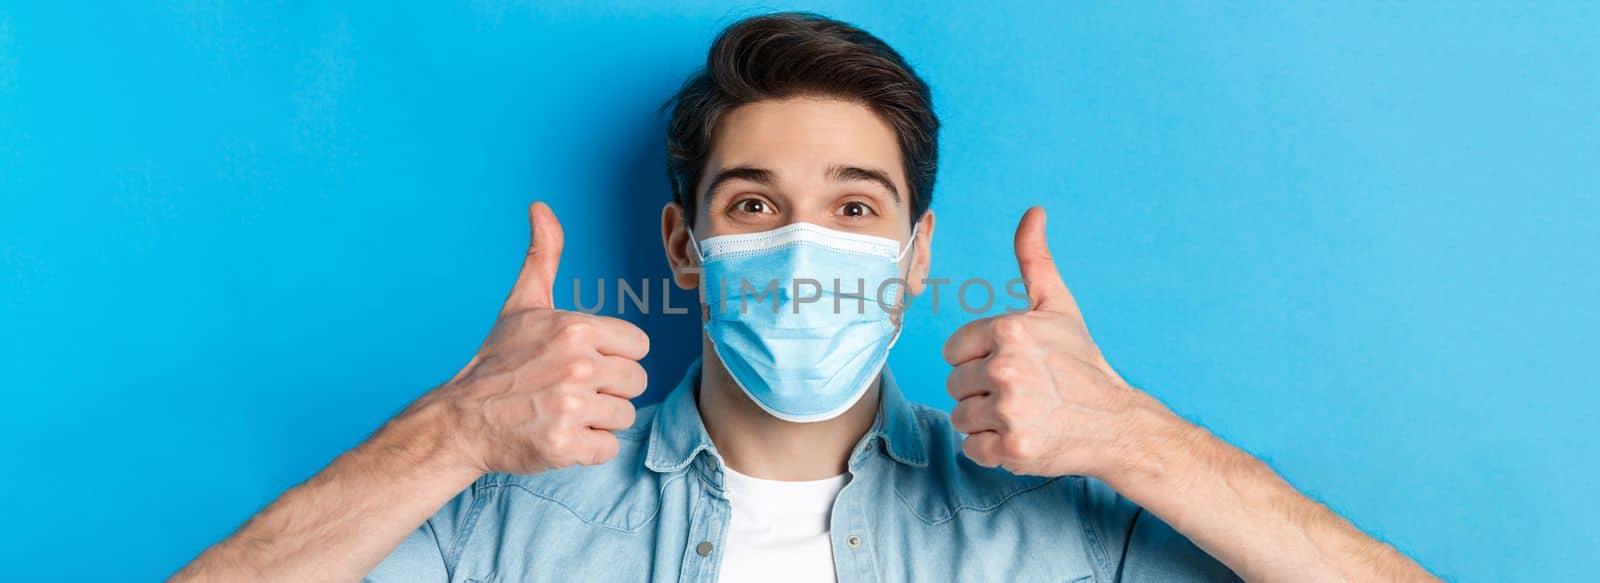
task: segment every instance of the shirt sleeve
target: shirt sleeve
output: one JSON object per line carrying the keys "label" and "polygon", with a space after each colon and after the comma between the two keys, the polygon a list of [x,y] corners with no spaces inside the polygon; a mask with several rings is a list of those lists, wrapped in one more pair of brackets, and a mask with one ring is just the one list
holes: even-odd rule
{"label": "shirt sleeve", "polygon": [[372,583],[448,583],[455,561],[458,557],[457,548],[465,533],[463,529],[464,521],[473,513],[475,485],[454,498],[412,533],[363,580]]}
{"label": "shirt sleeve", "polygon": [[1092,544],[1098,543],[1100,552],[1098,557],[1104,580],[1123,582],[1164,581],[1227,582],[1243,581],[1238,576],[1157,517],[1134,504],[1102,482],[1091,478],[1082,478],[1082,496],[1085,525]]}

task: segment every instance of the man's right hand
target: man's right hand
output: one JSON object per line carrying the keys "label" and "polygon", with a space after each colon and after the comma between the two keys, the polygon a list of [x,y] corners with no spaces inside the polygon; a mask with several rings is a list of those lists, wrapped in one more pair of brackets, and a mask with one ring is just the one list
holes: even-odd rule
{"label": "man's right hand", "polygon": [[635,419],[635,408],[629,400],[645,391],[647,373],[638,361],[649,351],[649,337],[634,324],[615,318],[553,309],[552,290],[564,242],[561,226],[548,206],[538,201],[529,207],[531,238],[524,265],[494,327],[475,356],[452,380],[421,398],[410,410],[433,409],[444,421],[443,443],[454,443],[463,461],[480,472],[534,473],[579,464],[600,464],[616,456],[620,444],[611,432],[629,427]]}
{"label": "man's right hand", "polygon": [[424,395],[360,446],[343,454],[311,479],[285,493],[227,539],[213,546],[173,577],[173,581],[300,580],[360,580],[443,504],[485,472],[535,473],[576,464],[600,464],[615,456],[619,445],[611,431],[630,427],[636,415],[630,400],[646,387],[646,372],[637,361],[648,352],[648,338],[640,329],[619,319],[554,310],[551,291],[563,243],[561,227],[547,205],[535,202],[529,209],[532,237],[521,273],[484,345],[454,379]]}

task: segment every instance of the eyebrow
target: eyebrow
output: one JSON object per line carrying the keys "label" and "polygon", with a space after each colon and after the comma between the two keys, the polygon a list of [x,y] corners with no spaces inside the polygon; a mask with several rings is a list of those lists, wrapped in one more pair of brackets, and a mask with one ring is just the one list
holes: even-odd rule
{"label": "eyebrow", "polygon": [[828,168],[827,174],[830,179],[837,181],[868,181],[877,183],[887,190],[897,204],[901,201],[899,192],[888,173],[878,169],[844,165],[833,165]]}
{"label": "eyebrow", "polygon": [[[900,192],[887,172],[873,168],[835,164],[827,169],[826,174],[829,179],[837,182],[866,181],[875,183],[886,189],[896,203],[901,202]],[[734,180],[744,180],[770,187],[775,183],[772,171],[766,169],[748,166],[738,166],[720,171],[710,180],[703,196],[708,205],[721,184]]]}
{"label": "eyebrow", "polygon": [[770,187],[774,184],[773,172],[765,169],[747,166],[739,166],[720,171],[711,179],[702,197],[708,205],[712,202],[712,198],[721,184],[734,180],[745,180]]}

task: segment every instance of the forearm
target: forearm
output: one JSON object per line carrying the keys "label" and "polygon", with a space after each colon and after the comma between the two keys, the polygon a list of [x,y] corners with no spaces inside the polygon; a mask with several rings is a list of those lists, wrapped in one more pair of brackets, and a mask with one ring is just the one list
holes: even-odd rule
{"label": "forearm", "polygon": [[437,414],[424,408],[393,419],[364,444],[343,454],[311,479],[285,493],[231,536],[209,549],[174,577],[173,581],[300,581],[307,580],[358,581],[436,511],[478,477],[477,471],[454,455],[447,432],[439,430]]}
{"label": "forearm", "polygon": [[1248,581],[1369,581],[1433,581],[1433,577],[1403,554],[1366,534],[1321,504],[1299,493],[1264,463],[1202,429],[1164,411],[1150,414],[1147,423],[1159,427],[1146,433],[1162,444],[1140,449],[1145,455],[1108,483],[1127,498],[1156,515]]}

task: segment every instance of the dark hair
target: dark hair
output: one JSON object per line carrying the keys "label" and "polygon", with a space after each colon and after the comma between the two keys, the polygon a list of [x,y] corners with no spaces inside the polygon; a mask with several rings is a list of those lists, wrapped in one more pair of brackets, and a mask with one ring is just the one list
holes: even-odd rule
{"label": "dark hair", "polygon": [[667,171],[675,200],[685,208],[691,225],[696,217],[696,188],[704,171],[713,133],[721,118],[736,107],[761,100],[806,95],[819,95],[858,101],[871,108],[895,129],[900,147],[903,169],[909,183],[909,203],[913,222],[929,207],[936,172],[938,120],[933,111],[929,88],[895,50],[876,37],[852,25],[815,14],[787,12],[742,19],[727,28],[713,41],[704,69],[688,79],[673,98],[663,106],[672,108],[667,135]]}

